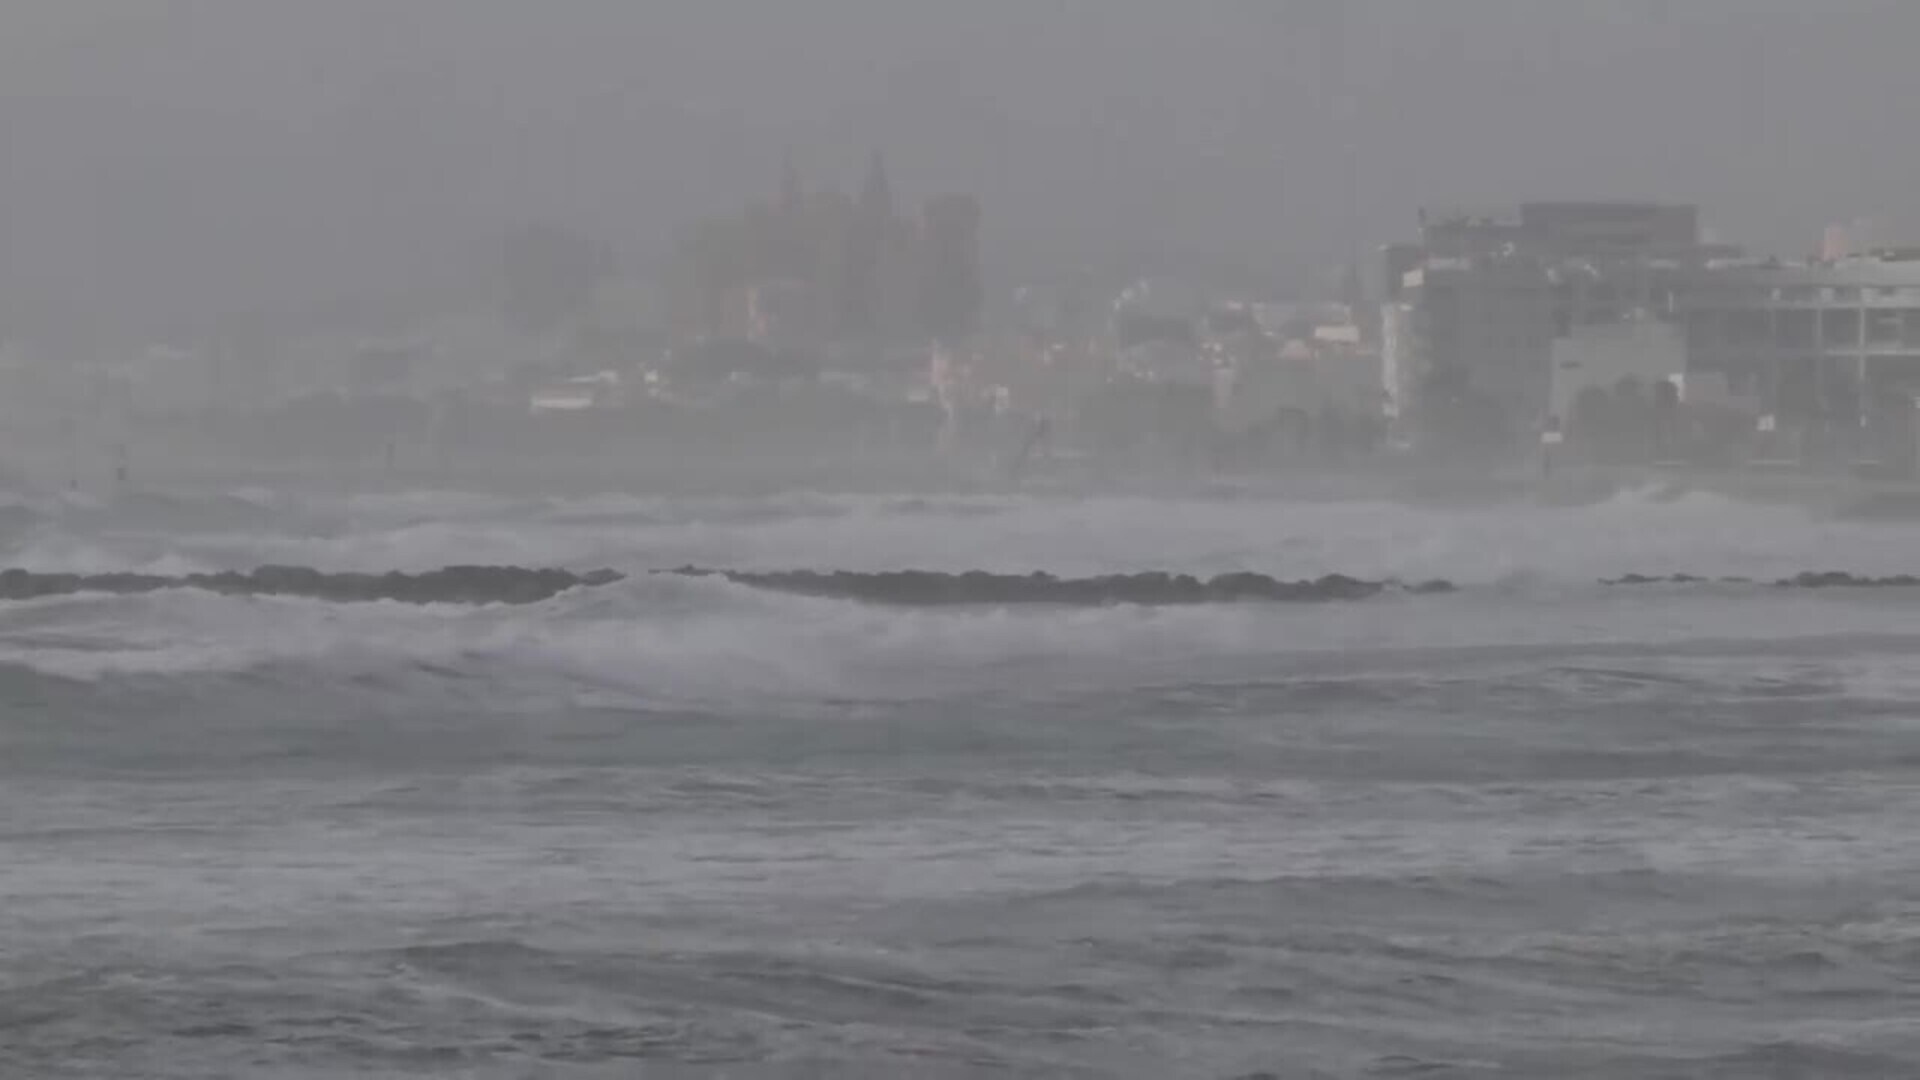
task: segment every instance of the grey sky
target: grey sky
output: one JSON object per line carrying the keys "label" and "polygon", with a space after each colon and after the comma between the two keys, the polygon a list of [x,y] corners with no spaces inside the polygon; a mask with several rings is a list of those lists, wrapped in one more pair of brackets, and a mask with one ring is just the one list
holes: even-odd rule
{"label": "grey sky", "polygon": [[[989,258],[1005,269],[1048,268],[1158,251],[1236,261],[1277,273],[1311,272],[1346,252],[1340,110],[1320,95],[1329,3],[1268,0],[972,0],[16,0],[0,8],[0,202],[6,315],[133,324],[310,307],[392,291],[430,300],[463,287],[494,229],[525,217],[550,217],[606,231],[638,267],[651,265],[675,222],[773,188],[782,150],[793,149],[809,182],[856,183],[868,146],[886,148],[902,194],[970,189],[986,204]],[[1531,196],[1653,196],[1700,201],[1721,236],[1791,253],[1811,249],[1824,222],[1867,213],[1905,222],[1920,184],[1920,152],[1902,106],[1919,97],[1920,3],[1871,0],[1351,0],[1344,20],[1362,172],[1356,200],[1368,248],[1408,228],[1420,202],[1492,203]]]}

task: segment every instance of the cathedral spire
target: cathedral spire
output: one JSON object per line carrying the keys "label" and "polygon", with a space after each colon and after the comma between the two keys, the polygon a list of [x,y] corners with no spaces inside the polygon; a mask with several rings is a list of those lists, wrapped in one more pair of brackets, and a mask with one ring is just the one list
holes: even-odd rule
{"label": "cathedral spire", "polygon": [[785,212],[794,213],[800,208],[803,198],[803,194],[797,168],[791,150],[784,153],[781,181],[781,207]]}
{"label": "cathedral spire", "polygon": [[871,153],[868,171],[860,196],[859,209],[871,221],[888,221],[893,217],[893,204],[889,181],[881,152],[876,149]]}

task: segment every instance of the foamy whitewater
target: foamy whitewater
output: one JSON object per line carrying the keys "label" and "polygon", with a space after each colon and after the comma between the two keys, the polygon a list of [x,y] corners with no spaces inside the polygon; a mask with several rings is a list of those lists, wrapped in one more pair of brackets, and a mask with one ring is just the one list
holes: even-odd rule
{"label": "foamy whitewater", "polygon": [[[1918,1077],[1920,1063],[1920,590],[1781,590],[1743,585],[1598,586],[1618,573],[1784,576],[1808,569],[1920,573],[1920,525],[1842,523],[1699,496],[1467,513],[1369,503],[831,496],[545,499],[434,492],[332,499],[243,492],[17,500],[0,507],[0,564],[38,570],[185,573],[280,563],[377,572],[477,562],[616,569],[638,576],[523,607],[335,603],[178,590],[134,596],[74,595],[0,605],[0,1073],[20,1078],[619,1077]],[[750,569],[1230,572],[1454,580],[1459,593],[1322,604],[901,609],[643,573],[684,563]]]}

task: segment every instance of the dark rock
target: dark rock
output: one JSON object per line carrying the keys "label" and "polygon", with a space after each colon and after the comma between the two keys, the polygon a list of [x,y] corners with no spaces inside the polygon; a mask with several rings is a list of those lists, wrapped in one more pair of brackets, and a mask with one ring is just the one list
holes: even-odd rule
{"label": "dark rock", "polygon": [[415,574],[394,571],[382,574],[321,571],[313,568],[269,565],[248,572],[228,571],[169,576],[117,572],[88,575],[35,573],[15,568],[0,571],[0,599],[13,600],[85,592],[136,594],[175,588],[195,588],[226,595],[300,596],[343,602],[390,600],[409,603],[524,604],[543,600],[577,586],[603,586],[623,579],[623,574],[605,569],[579,574],[566,570],[513,567],[456,566]]}
{"label": "dark rock", "polygon": [[1807,588],[1860,588],[1864,587],[1895,588],[1911,587],[1920,583],[1920,579],[1912,575],[1897,575],[1877,578],[1834,571],[1804,572],[1791,578],[1783,579],[1775,584],[1784,587]]}
{"label": "dark rock", "polygon": [[[1805,571],[1793,576],[1772,581],[1771,585],[1778,589],[1877,588],[1905,588],[1920,587],[1920,575],[1903,574],[1880,577],[1865,576],[1838,571]],[[1713,579],[1686,573],[1677,573],[1663,577],[1634,574],[1600,581],[1604,585],[1689,584],[1708,583],[1752,585],[1755,579],[1744,576],[1724,576]]]}
{"label": "dark rock", "polygon": [[1391,590],[1432,593],[1452,591],[1450,582],[1430,582],[1414,588],[1332,574],[1316,580],[1287,581],[1252,572],[1231,572],[1208,578],[1156,571],[1062,579],[1046,573],[998,574],[976,569],[957,573],[915,570],[865,572],[841,571],[726,571],[687,566],[656,572],[685,577],[720,577],[737,584],[800,595],[909,606],[1039,604],[1094,606],[1112,604],[1167,605],[1236,602],[1311,602],[1360,600]]}

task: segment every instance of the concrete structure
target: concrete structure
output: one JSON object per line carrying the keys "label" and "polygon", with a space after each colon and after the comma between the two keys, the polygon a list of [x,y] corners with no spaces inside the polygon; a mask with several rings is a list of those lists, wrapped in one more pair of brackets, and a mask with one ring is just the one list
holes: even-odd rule
{"label": "concrete structure", "polygon": [[1823,232],[1820,259],[1829,262],[1871,253],[1885,245],[1887,229],[1884,222],[1873,218],[1858,218],[1848,222],[1829,225]]}
{"label": "concrete structure", "polygon": [[1630,379],[1649,390],[1658,382],[1669,381],[1679,390],[1687,365],[1686,341],[1681,331],[1672,324],[1646,317],[1608,323],[1579,326],[1569,335],[1551,342],[1552,374],[1550,413],[1564,424],[1572,414],[1574,401],[1582,391],[1593,388],[1609,390]]}
{"label": "concrete structure", "polygon": [[1416,252],[1395,244],[1381,253],[1390,280],[1382,316],[1382,374],[1389,415],[1416,432],[1423,388],[1439,386],[1452,401],[1466,395],[1494,404],[1517,445],[1525,445],[1555,414],[1553,343],[1589,328],[1648,318],[1670,318],[1699,269],[1738,250],[1701,243],[1697,211],[1693,206],[1635,202],[1529,202],[1509,212],[1422,212],[1422,239]]}
{"label": "concrete structure", "polygon": [[535,389],[529,396],[529,411],[534,414],[572,413],[601,408],[617,408],[625,405],[624,381],[618,372],[604,371],[586,375],[573,377]]}
{"label": "concrete structure", "polygon": [[1390,425],[1395,426],[1415,408],[1422,359],[1413,337],[1413,306],[1396,298],[1382,305],[1380,345],[1383,412]]}
{"label": "concrete structure", "polygon": [[1542,253],[1571,258],[1620,258],[1637,260],[1686,257],[1701,245],[1697,208],[1691,205],[1642,202],[1531,202],[1519,208],[1519,227],[1525,245]]}
{"label": "concrete structure", "polygon": [[1798,432],[1812,443],[1803,453],[1817,456],[1822,442],[1829,453],[1887,457],[1876,445],[1884,437],[1897,438],[1911,420],[1914,397],[1920,394],[1920,250],[1894,249],[1835,261],[1793,264],[1775,261],[1720,264],[1700,270],[1677,295],[1677,316],[1685,327],[1689,371],[1722,375],[1733,393],[1757,398],[1782,431]]}
{"label": "concrete structure", "polygon": [[1120,294],[1113,303],[1112,330],[1116,347],[1116,367],[1121,373],[1146,380],[1212,386],[1216,378],[1216,359],[1203,345],[1208,304],[1203,292],[1185,282],[1171,279],[1149,279],[1135,283]]}
{"label": "concrete structure", "polygon": [[1383,371],[1390,373],[1385,388],[1395,414],[1410,420],[1418,410],[1423,386],[1442,379],[1496,403],[1505,415],[1523,425],[1538,424],[1547,414],[1551,378],[1549,352],[1554,328],[1550,278],[1540,260],[1524,253],[1506,252],[1429,259],[1402,279],[1401,299],[1382,312]]}
{"label": "concrete structure", "polygon": [[1231,433],[1245,432],[1266,423],[1285,412],[1316,416],[1331,412],[1354,418],[1376,418],[1380,415],[1379,356],[1372,346],[1364,341],[1358,327],[1349,324],[1318,327],[1311,339],[1295,338],[1266,354],[1240,354],[1218,365],[1215,387],[1216,416],[1222,430]]}

